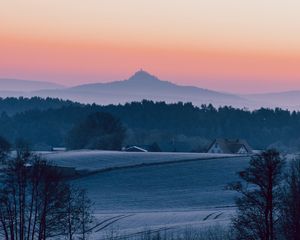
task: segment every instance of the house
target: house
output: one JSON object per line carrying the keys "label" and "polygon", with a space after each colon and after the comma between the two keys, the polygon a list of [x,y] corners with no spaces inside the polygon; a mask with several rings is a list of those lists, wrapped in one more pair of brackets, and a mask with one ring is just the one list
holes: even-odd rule
{"label": "house", "polygon": [[51,151],[59,152],[61,151],[65,151],[68,149],[64,147],[52,147]]}
{"label": "house", "polygon": [[247,141],[239,139],[229,140],[231,139],[218,139],[214,140],[208,149],[207,153],[211,153],[230,154],[252,154],[253,150],[252,149],[247,142]]}
{"label": "house", "polygon": [[144,148],[137,146],[133,145],[135,146],[128,146],[122,149],[123,151],[130,152],[147,152],[149,151]]}

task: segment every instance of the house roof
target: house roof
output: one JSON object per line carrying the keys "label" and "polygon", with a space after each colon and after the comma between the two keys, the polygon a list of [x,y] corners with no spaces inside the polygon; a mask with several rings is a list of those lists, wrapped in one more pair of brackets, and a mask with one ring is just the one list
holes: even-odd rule
{"label": "house roof", "polygon": [[149,152],[147,150],[141,147],[135,146],[136,145],[125,148],[125,151],[131,152],[129,151],[134,152]]}
{"label": "house roof", "polygon": [[209,148],[210,149],[215,143],[219,143],[218,144],[224,153],[227,153],[232,154],[237,153],[243,146],[247,151],[247,152],[251,153],[253,150],[247,142],[246,140],[240,139],[217,139],[213,141]]}

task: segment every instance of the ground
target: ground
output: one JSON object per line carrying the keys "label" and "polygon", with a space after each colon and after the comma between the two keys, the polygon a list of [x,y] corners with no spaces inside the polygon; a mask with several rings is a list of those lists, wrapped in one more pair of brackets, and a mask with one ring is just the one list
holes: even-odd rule
{"label": "ground", "polygon": [[[65,152],[46,155],[49,159],[59,165],[88,170],[95,173],[73,180],[74,184],[87,189],[89,196],[94,203],[95,215],[99,226],[94,228],[93,235],[96,238],[112,228],[120,234],[132,234],[144,231],[146,229],[180,229],[190,226],[204,226],[214,224],[223,224],[228,223],[235,209],[234,204],[235,193],[225,189],[226,185],[231,182],[237,180],[236,172],[246,167],[250,157],[205,154],[161,153],[133,153],[90,151],[82,151],[80,152]],[[101,229],[107,225],[111,225],[105,230]],[[106,222],[101,224],[101,220]],[[147,165],[150,163],[155,165]]]}

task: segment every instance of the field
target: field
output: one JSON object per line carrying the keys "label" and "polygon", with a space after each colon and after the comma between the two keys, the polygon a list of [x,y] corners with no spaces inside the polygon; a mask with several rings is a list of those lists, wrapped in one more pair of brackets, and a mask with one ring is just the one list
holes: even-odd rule
{"label": "field", "polygon": [[78,151],[54,152],[49,152],[43,153],[44,158],[45,157],[56,165],[67,167],[74,167],[78,170],[85,170],[90,171],[105,170],[105,169],[130,167],[143,165],[160,164],[165,163],[205,159],[214,158],[220,158],[233,156],[228,154],[221,154],[193,153],[145,153],[109,151],[102,151],[80,150]]}
{"label": "field", "polygon": [[[204,226],[214,224],[225,224],[229,222],[231,216],[234,212],[234,201],[235,193],[224,189],[227,183],[237,180],[236,172],[243,169],[248,163],[249,157],[234,157],[215,155],[217,156],[196,154],[168,153],[163,154],[107,152],[67,152],[50,154],[46,157],[58,165],[69,166],[96,172],[73,181],[74,184],[87,189],[90,197],[94,203],[95,214],[98,222],[113,218],[106,222],[123,234],[129,234],[140,232],[144,229],[166,229],[170,228],[181,229],[187,226]],[[94,237],[104,234],[100,226],[94,230]],[[114,171],[104,171],[99,173],[95,171],[107,168]],[[155,165],[144,165],[150,163],[155,163]]]}

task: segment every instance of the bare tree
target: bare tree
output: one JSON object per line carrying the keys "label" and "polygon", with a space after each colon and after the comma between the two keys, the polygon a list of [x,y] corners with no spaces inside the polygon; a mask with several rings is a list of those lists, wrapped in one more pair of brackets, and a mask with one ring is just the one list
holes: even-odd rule
{"label": "bare tree", "polygon": [[300,158],[291,163],[282,192],[281,213],[280,221],[282,228],[282,232],[285,239],[290,240],[300,240]]}
{"label": "bare tree", "polygon": [[0,163],[4,163],[3,162],[7,157],[8,152],[9,154],[10,148],[11,147],[9,142],[4,138],[0,136]]}
{"label": "bare tree", "polygon": [[79,235],[80,233],[79,239],[82,240],[86,240],[88,236],[90,233],[89,229],[91,229],[91,225],[93,222],[93,217],[91,213],[92,203],[88,197],[87,198],[87,194],[86,190],[82,190],[82,189],[78,192],[77,199],[79,207],[79,218],[80,226]]}
{"label": "bare tree", "polygon": [[274,225],[278,216],[279,188],[283,162],[284,162],[280,155],[280,153],[275,150],[268,150],[258,155],[256,155],[251,158],[249,166],[243,171],[239,172],[239,176],[243,181],[231,184],[230,185],[230,189],[237,191],[241,195],[236,199],[237,211],[237,216],[233,218],[233,226],[236,233],[236,238],[241,240],[245,239],[250,240],[273,240],[277,238],[274,229]]}
{"label": "bare tree", "polygon": [[65,220],[64,218],[67,239],[72,240],[76,237],[82,240],[86,240],[88,235],[90,232],[89,230],[93,221],[93,218],[91,214],[91,206],[92,206],[91,202],[88,198],[85,190],[73,187],[67,191],[66,208]]}
{"label": "bare tree", "polygon": [[[72,234],[79,234],[80,224],[76,225],[80,220],[81,202],[79,198],[70,199],[70,195],[74,196],[72,187],[63,179],[58,168],[51,165],[40,157],[29,152],[27,148],[19,148],[16,157],[9,160],[1,177],[0,190],[0,232],[5,240],[44,240],[48,238],[62,236],[67,236],[69,232],[66,228],[74,229],[78,229],[77,232],[72,230]],[[66,225],[66,217],[72,216],[72,220]],[[76,194],[79,196],[80,191]]]}

